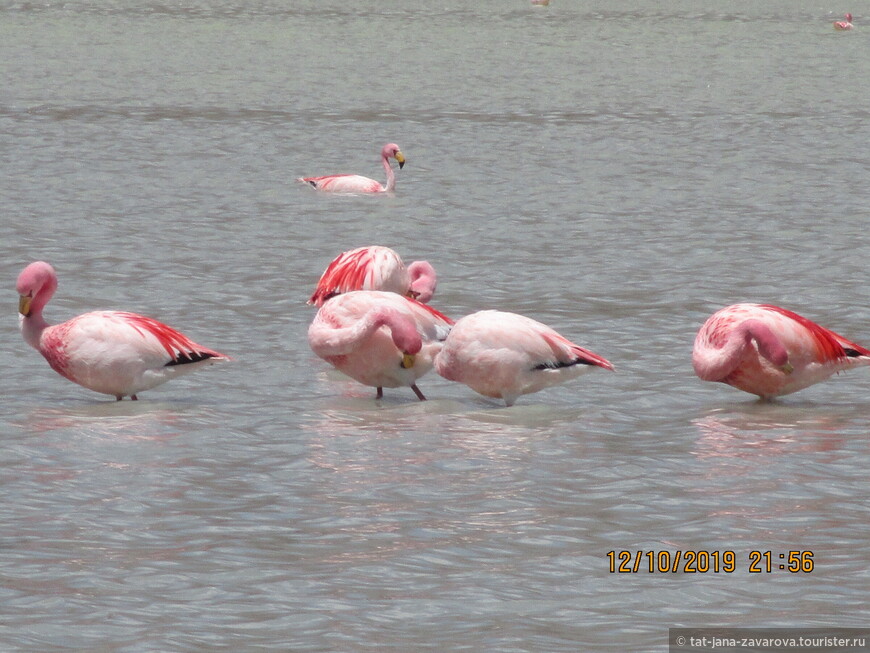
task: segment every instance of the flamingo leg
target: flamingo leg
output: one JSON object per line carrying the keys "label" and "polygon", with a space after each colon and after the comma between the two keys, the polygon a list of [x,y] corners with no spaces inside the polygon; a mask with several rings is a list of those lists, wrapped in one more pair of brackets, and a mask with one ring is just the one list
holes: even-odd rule
{"label": "flamingo leg", "polygon": [[426,398],[417,386],[415,383],[410,386],[420,401],[424,401],[427,399]]}
{"label": "flamingo leg", "polygon": [[138,400],[138,398],[136,394],[132,394],[131,396],[131,400],[136,401]]}
{"label": "flamingo leg", "polygon": [[376,398],[377,399],[382,399],[383,397],[383,388],[381,387],[377,387]]}

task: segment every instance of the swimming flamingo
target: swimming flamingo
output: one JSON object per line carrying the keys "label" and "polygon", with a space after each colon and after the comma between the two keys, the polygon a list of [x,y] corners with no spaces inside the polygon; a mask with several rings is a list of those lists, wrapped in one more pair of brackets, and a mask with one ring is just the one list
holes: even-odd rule
{"label": "swimming flamingo", "polygon": [[426,399],[415,382],[433,368],[433,358],[439,351],[453,321],[430,307],[415,300],[390,292],[361,290],[339,295],[324,303],[315,316],[308,330],[308,341],[315,354],[358,382],[377,388],[376,398],[382,398],[384,387],[410,387],[421,401]]}
{"label": "swimming flamingo", "polygon": [[463,317],[455,323],[435,361],[436,371],[446,379],[463,383],[482,395],[502,399],[511,407],[520,395],[532,393],[576,377],[596,367],[613,370],[612,364],[602,357],[571,342],[546,325],[521,315],[493,310],[484,310]]}
{"label": "swimming flamingo", "polygon": [[324,271],[308,303],[319,307],[327,300],[336,295],[355,290],[382,290],[409,296],[425,303],[430,301],[436,289],[437,277],[434,269],[427,261],[415,261],[406,268],[400,256],[391,248],[380,246],[368,246],[346,251],[335,258]]}
{"label": "swimming flamingo", "polygon": [[316,190],[327,192],[350,193],[384,193],[394,191],[396,183],[395,176],[389,162],[389,158],[394,158],[398,163],[400,169],[405,165],[405,158],[396,143],[389,143],[383,146],[381,153],[382,164],[386,172],[387,180],[386,185],[382,185],[376,180],[358,175],[348,174],[341,174],[315,177],[299,178],[298,181],[306,183]]}
{"label": "swimming flamingo", "polygon": [[712,315],[699,330],[694,345],[692,360],[696,375],[706,381],[722,382],[765,399],[792,393],[826,379],[834,373],[864,365],[870,365],[870,351],[815,323],[789,310],[771,305],[742,303],[723,308]]}
{"label": "swimming flamingo", "polygon": [[842,31],[847,30],[851,30],[853,26],[852,23],[852,13],[846,13],[844,21],[837,21],[833,23],[834,29]]}
{"label": "swimming flamingo", "polygon": [[41,312],[57,289],[57,277],[54,269],[46,262],[38,261],[27,266],[18,277],[17,288],[19,295],[20,327],[25,341],[40,352],[54,370],[66,378],[91,390],[115,396],[120,401],[125,395],[137,400],[137,393],[154,387],[199,367],[228,359],[225,355],[197,344],[178,331],[151,318],[127,312],[113,311],[89,312],[54,326],[48,325]]}

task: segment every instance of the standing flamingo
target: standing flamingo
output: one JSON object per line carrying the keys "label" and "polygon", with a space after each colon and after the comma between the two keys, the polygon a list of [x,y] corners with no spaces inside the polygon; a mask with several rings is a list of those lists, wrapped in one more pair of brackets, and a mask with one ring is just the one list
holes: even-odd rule
{"label": "standing flamingo", "polygon": [[421,401],[426,398],[416,385],[416,380],[431,370],[434,358],[441,346],[452,324],[451,320],[434,309],[415,300],[390,292],[362,290],[341,294],[324,303],[315,316],[308,330],[308,341],[315,354],[358,382],[377,388],[376,398],[382,398],[384,387],[410,387]]}
{"label": "standing flamingo", "polygon": [[771,305],[743,303],[723,308],[712,315],[700,329],[695,340],[692,359],[695,372],[704,381],[722,382],[765,399],[792,393],[824,380],[834,373],[864,365],[870,365],[870,351],[815,323],[789,310]]}
{"label": "standing flamingo", "polygon": [[394,158],[398,163],[400,169],[405,165],[405,158],[396,143],[387,143],[382,149],[381,154],[382,164],[386,172],[387,181],[386,185],[382,185],[376,180],[358,175],[348,174],[341,174],[315,177],[299,178],[298,181],[309,184],[315,190],[327,192],[350,193],[385,193],[394,191],[396,183],[395,175],[389,162],[389,158]]}
{"label": "standing flamingo", "polygon": [[571,342],[546,325],[521,315],[493,310],[484,310],[465,316],[456,322],[435,361],[436,371],[446,379],[463,383],[484,396],[503,399],[510,407],[520,395],[533,393],[576,377],[595,367],[613,370],[612,364],[604,358]]}
{"label": "standing flamingo", "polygon": [[41,353],[53,369],[64,377],[91,390],[115,396],[118,401],[125,395],[137,400],[137,393],[154,387],[199,367],[228,359],[225,355],[197,344],[178,331],[151,318],[127,312],[113,311],[89,312],[54,326],[48,325],[42,314],[44,308],[57,289],[56,271],[46,262],[38,261],[27,266],[18,277],[17,288],[19,295],[20,327],[25,341]]}
{"label": "standing flamingo", "polygon": [[841,21],[837,21],[832,24],[835,30],[845,31],[846,30],[851,30],[853,26],[852,23],[852,14],[848,12],[845,16],[845,20]]}
{"label": "standing flamingo", "polygon": [[434,268],[426,261],[415,261],[406,268],[400,256],[391,248],[380,246],[368,246],[346,251],[335,258],[328,266],[322,275],[308,303],[319,307],[327,300],[336,295],[355,290],[382,290],[409,296],[425,303],[430,301],[436,289],[437,278]]}

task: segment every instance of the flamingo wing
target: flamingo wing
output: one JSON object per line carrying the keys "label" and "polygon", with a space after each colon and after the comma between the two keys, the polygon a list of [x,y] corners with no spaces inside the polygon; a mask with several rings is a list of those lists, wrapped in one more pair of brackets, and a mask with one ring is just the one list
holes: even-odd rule
{"label": "flamingo wing", "polygon": [[315,177],[299,178],[299,181],[307,184],[316,190],[326,192],[351,193],[380,193],[385,191],[384,186],[378,181],[360,175],[352,174],[337,174]]}
{"label": "flamingo wing", "polygon": [[850,341],[831,330],[821,326],[802,316],[789,310],[774,305],[762,304],[761,308],[783,316],[795,322],[805,329],[815,345],[817,362],[822,363],[834,362],[846,358],[852,358],[860,356],[870,356],[870,351],[862,346]]}
{"label": "flamingo wing", "polygon": [[408,272],[398,254],[390,248],[379,246],[369,246],[359,248],[342,253],[333,260],[321,276],[314,292],[308,300],[309,304],[320,306],[327,300],[336,295],[356,290],[381,290],[403,294],[407,293],[410,283]]}

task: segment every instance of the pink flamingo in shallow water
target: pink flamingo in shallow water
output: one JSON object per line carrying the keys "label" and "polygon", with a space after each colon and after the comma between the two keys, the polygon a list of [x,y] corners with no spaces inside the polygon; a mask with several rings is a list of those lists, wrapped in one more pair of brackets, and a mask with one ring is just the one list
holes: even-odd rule
{"label": "pink flamingo in shallow water", "polygon": [[229,359],[225,355],[197,344],[178,331],[149,317],[121,311],[100,311],[87,313],[53,326],[49,326],[41,313],[57,288],[57,276],[51,265],[42,261],[29,264],[20,274],[17,281],[21,330],[25,341],[39,351],[54,370],[66,378],[91,390],[120,398],[127,396],[136,401],[138,392],[149,389],[202,366]]}
{"label": "pink flamingo in shallow water", "polygon": [[344,193],[385,193],[394,191],[396,183],[395,175],[389,162],[389,158],[393,158],[398,162],[400,170],[404,165],[405,159],[398,146],[394,143],[388,143],[382,148],[381,155],[382,163],[386,173],[387,181],[385,186],[373,179],[358,175],[350,174],[340,174],[315,177],[299,178],[298,181],[308,184],[317,191]]}
{"label": "pink flamingo in shallow water", "polygon": [[434,269],[427,261],[415,261],[406,267],[398,253],[388,247],[378,246],[366,246],[347,251],[341,254],[332,261],[322,275],[308,303],[319,307],[327,300],[336,295],[355,290],[379,290],[393,292],[411,297],[425,303],[430,301],[436,289],[437,277]]}
{"label": "pink flamingo in shallow water", "polygon": [[845,31],[846,30],[851,30],[853,26],[852,23],[852,14],[848,12],[845,16],[845,20],[841,21],[837,21],[832,24],[835,30]]}
{"label": "pink flamingo in shallow water", "polygon": [[484,310],[465,316],[456,322],[435,361],[436,371],[446,379],[463,383],[484,396],[503,399],[510,407],[520,395],[529,394],[574,378],[596,367],[613,370],[612,364],[604,358],[571,342],[546,325],[521,315],[493,310]]}
{"label": "pink flamingo in shallow water", "polygon": [[870,351],[815,323],[789,310],[771,305],[742,303],[723,308],[712,315],[699,330],[693,348],[693,366],[697,376],[706,381],[722,382],[765,399],[792,393],[824,380],[835,373],[856,367],[870,365]]}
{"label": "pink flamingo in shallow water", "polygon": [[533,5],[540,6],[548,6],[550,1],[551,0],[531,0],[531,4]]}
{"label": "pink flamingo in shallow water", "polygon": [[315,316],[308,330],[308,340],[313,352],[340,371],[362,384],[377,388],[377,398],[383,397],[383,388],[410,387],[421,401],[426,398],[416,385],[417,380],[432,369],[433,359],[441,347],[453,321],[427,305],[391,292],[375,291],[353,291],[335,297],[324,303]]}

